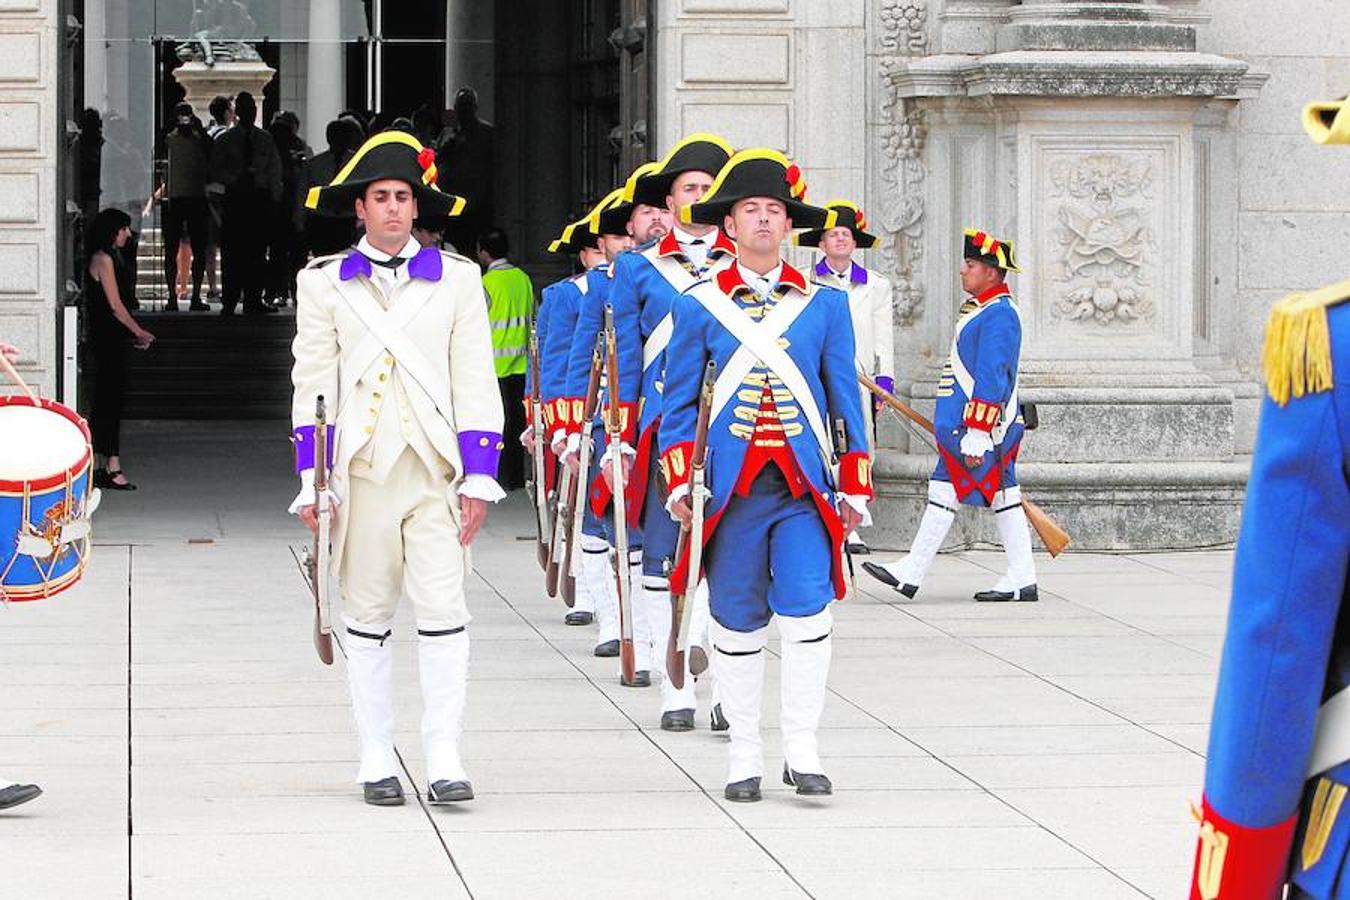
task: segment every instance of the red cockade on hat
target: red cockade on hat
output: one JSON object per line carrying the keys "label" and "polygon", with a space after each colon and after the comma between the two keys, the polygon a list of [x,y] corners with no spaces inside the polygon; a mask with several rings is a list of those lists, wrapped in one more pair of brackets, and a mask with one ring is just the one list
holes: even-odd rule
{"label": "red cockade on hat", "polygon": [[434,148],[430,147],[425,147],[418,153],[417,160],[418,164],[423,170],[423,182],[428,185],[436,183],[438,176],[438,171],[436,165],[436,154]]}
{"label": "red cockade on hat", "polygon": [[786,168],[785,179],[789,186],[791,195],[795,198],[800,200],[804,198],[806,191],[806,185],[800,169],[795,163]]}

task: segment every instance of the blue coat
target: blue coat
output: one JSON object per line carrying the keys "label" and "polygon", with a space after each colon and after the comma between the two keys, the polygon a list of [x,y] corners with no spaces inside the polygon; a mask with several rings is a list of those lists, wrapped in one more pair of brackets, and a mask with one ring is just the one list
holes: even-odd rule
{"label": "blue coat", "polygon": [[[935,480],[951,482],[960,503],[989,506],[998,490],[1017,485],[1015,464],[1024,430],[1017,397],[1017,374],[1022,331],[1020,317],[1012,297],[1002,285],[977,298],[957,322],[950,355],[938,385],[934,427],[940,458],[933,476]],[[967,467],[960,449],[961,438],[972,427],[991,433],[995,452],[985,454],[980,465],[973,469]]]}
{"label": "blue coat", "polygon": [[[1350,785],[1350,764],[1343,762],[1308,780],[1319,707],[1327,698],[1350,685],[1350,623],[1345,616],[1350,545],[1350,304],[1339,302],[1350,295],[1350,281],[1322,292],[1281,301],[1271,316],[1264,364],[1271,395],[1264,401],[1236,554],[1231,604],[1210,733],[1201,838],[1197,850],[1191,897],[1273,898],[1288,879],[1315,898],[1350,898],[1350,877],[1343,874],[1350,842],[1350,804],[1341,804]],[[1291,397],[1291,380],[1303,396]]]}
{"label": "blue coat", "polygon": [[[840,456],[838,484],[813,430],[806,424],[802,403],[781,385],[773,381],[779,418],[784,422],[787,444],[833,539],[836,596],[843,595],[843,576],[838,555],[843,529],[835,507],[838,492],[872,495],[866,426],[857,385],[853,334],[847,295],[840,290],[807,283],[801,273],[784,264],[779,289],[785,302],[801,303],[801,310],[782,334],[787,356],[797,365],[830,434],[835,418],[842,418],[847,432],[847,451]],[[679,296],[674,303],[674,332],[666,358],[666,381],[659,442],[663,449],[661,465],[673,490],[688,481],[688,466],[696,429],[700,392],[706,365],[712,359],[723,372],[742,342],[710,312],[701,296],[714,291],[735,299],[744,285],[738,266],[731,266]],[[765,375],[776,380],[776,374],[762,366],[751,370],[709,424],[707,479],[711,497],[706,508],[705,544],[735,491],[750,446],[748,422],[752,422]],[[686,559],[679,560],[672,582],[673,591],[683,582]]]}
{"label": "blue coat", "polygon": [[587,272],[563,280],[545,289],[543,301],[548,310],[546,337],[541,344],[541,392],[543,401],[555,412],[554,428],[565,427],[570,419],[571,407],[561,402],[566,399],[566,372],[571,342],[583,293],[587,288]]}

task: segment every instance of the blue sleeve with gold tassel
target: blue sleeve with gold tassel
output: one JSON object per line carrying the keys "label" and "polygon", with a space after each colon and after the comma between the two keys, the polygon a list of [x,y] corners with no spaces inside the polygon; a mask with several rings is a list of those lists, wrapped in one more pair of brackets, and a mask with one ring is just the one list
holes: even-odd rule
{"label": "blue sleeve with gold tassel", "polygon": [[[1315,897],[1330,897],[1320,886],[1335,883],[1345,857],[1350,829],[1340,827],[1338,841],[1327,841],[1338,811],[1329,809],[1325,778],[1309,789],[1307,775],[1320,707],[1327,694],[1344,687],[1331,662],[1338,649],[1337,626],[1347,588],[1347,561],[1350,557],[1350,378],[1350,303],[1350,281],[1310,294],[1291,297],[1277,305],[1268,323],[1263,361],[1269,394],[1263,407],[1236,555],[1228,625],[1210,734],[1202,819],[1190,894],[1191,900],[1275,900],[1291,878]],[[1300,811],[1306,795],[1318,809]]]}

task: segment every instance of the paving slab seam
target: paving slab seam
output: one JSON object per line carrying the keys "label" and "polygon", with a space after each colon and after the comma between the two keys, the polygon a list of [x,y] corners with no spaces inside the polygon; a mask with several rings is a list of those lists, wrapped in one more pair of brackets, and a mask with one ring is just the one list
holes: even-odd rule
{"label": "paving slab seam", "polygon": [[[1078,700],[1125,723],[1142,730],[1192,755],[1204,757],[1193,749],[1146,724],[1137,721],[1076,692],[1029,668],[974,643],[967,637],[944,628],[939,622],[930,622],[920,619],[901,604],[865,591],[869,597],[911,619],[923,623],[971,649],[1012,667],[1046,685]],[[1143,635],[1159,639],[1192,653],[1197,652],[1103,613],[1091,611]],[[1081,606],[1063,595],[1047,590],[1045,594],[1084,609],[1091,609]]]}
{"label": "paving slab seam", "polygon": [[640,734],[685,777],[716,809],[733,822],[740,831],[770,860],[774,863],[805,896],[814,900],[815,896],[780,859],[763,844],[730,810],[717,802],[706,788],[658,742],[653,739],[626,710],[605,692],[592,677],[546,635],[499,590],[482,572],[475,570],[474,574],[509,608],[543,640],[548,646],[571,666]]}
{"label": "paving slab seam", "polygon": [[[395,742],[395,754],[408,780],[410,788],[452,867],[453,871],[470,900],[474,900],[474,895],[458,863],[428,805],[425,801],[421,790],[418,786],[419,782],[412,772],[400,748]],[[335,631],[333,642],[337,647],[345,662],[347,658],[344,644]]]}
{"label": "paving slab seam", "polygon": [[126,656],[126,713],[127,743],[127,892],[128,900],[134,896],[134,880],[133,857],[134,835],[133,806],[133,705],[132,701],[133,687],[133,647],[132,632],[134,561],[134,546],[126,544],[127,554],[127,586],[126,601],[127,605]]}
{"label": "paving slab seam", "polygon": [[[1113,870],[1091,854],[1014,804],[997,792],[943,758],[917,740],[905,734],[899,729],[843,694],[836,687],[828,686],[828,692],[853,707],[861,713],[925,752],[934,760],[977,787],[989,797],[1033,824],[1055,840],[1089,860],[1123,884],[1145,896],[1149,895],[1123,876]],[[998,659],[996,655],[962,640],[959,636],[947,632],[939,626],[933,625],[936,629],[982,653]],[[918,620],[911,612],[890,602],[868,594],[903,615]],[[1013,663],[1009,663],[1043,681],[1039,675]],[[1045,682],[1058,690],[1066,690],[1059,686]]]}

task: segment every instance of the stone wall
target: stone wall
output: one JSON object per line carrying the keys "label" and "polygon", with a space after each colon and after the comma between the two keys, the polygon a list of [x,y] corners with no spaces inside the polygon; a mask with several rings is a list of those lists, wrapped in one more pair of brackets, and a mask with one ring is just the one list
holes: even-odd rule
{"label": "stone wall", "polygon": [[[57,84],[59,36],[56,0],[9,0],[0,5],[0,339],[18,346],[21,352],[19,368],[27,383],[49,396],[55,396],[59,370],[57,302],[58,282],[57,233],[62,218],[57,206],[58,160]],[[6,382],[0,390],[13,390]]]}

